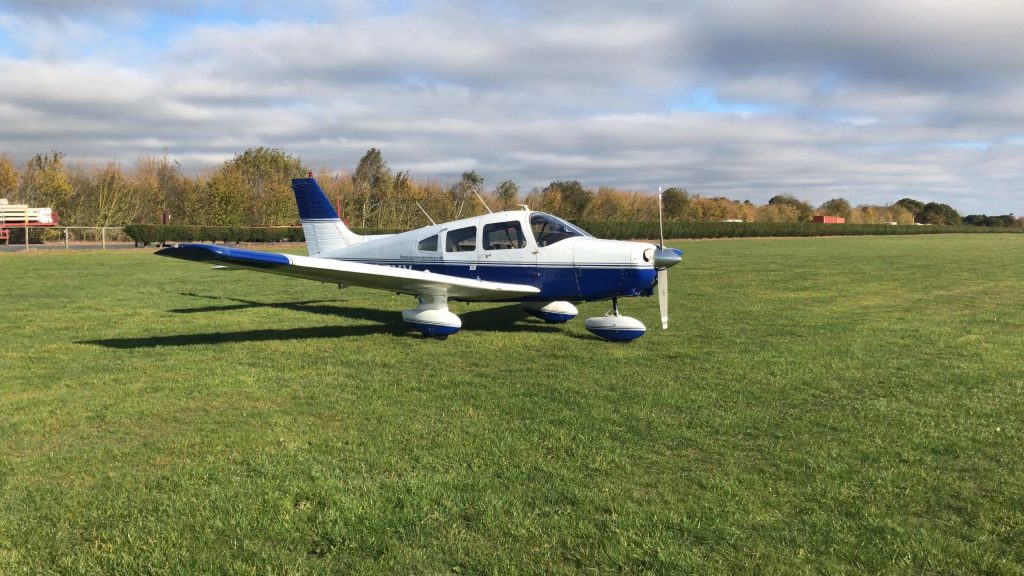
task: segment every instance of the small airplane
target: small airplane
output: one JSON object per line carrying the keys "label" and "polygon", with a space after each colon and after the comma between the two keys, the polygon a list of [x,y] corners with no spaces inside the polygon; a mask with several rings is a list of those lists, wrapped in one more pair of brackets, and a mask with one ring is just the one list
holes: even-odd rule
{"label": "small airplane", "polygon": [[159,250],[156,255],[219,264],[217,268],[250,270],[338,284],[385,290],[417,297],[416,307],[402,312],[403,320],[422,335],[444,339],[461,329],[462,320],[448,309],[448,301],[520,302],[526,312],[549,323],[565,323],[579,313],[571,302],[612,300],[612,309],[605,316],[586,319],[584,327],[597,336],[610,341],[632,341],[647,332],[640,320],[619,314],[618,297],[650,296],[657,287],[663,329],[668,327],[667,269],[679,262],[683,251],[649,243],[597,239],[571,223],[548,214],[527,209],[490,213],[392,235],[357,235],[347,227],[313,177],[291,180],[306,240],[308,257],[203,244],[181,244]]}

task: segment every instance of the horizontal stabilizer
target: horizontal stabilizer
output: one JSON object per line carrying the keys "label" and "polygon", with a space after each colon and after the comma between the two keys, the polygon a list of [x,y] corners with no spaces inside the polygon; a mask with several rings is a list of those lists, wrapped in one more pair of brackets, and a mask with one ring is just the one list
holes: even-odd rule
{"label": "horizontal stabilizer", "polygon": [[289,265],[290,261],[286,255],[275,253],[240,249],[221,246],[201,244],[184,244],[162,249],[155,253],[158,255],[193,261],[214,261],[250,267],[265,267]]}

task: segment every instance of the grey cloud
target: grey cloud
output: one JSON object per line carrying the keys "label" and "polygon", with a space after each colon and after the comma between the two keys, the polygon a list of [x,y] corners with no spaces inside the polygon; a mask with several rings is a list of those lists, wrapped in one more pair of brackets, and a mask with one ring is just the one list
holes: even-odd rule
{"label": "grey cloud", "polygon": [[[168,152],[194,170],[255,145],[280,146],[317,167],[350,169],[369,146],[381,148],[392,167],[421,177],[456,178],[462,170],[475,169],[491,184],[510,177],[526,189],[559,179],[653,191],[659,185],[681,185],[696,193],[763,202],[777,193],[791,193],[816,203],[841,195],[855,203],[888,203],[905,196],[946,202],[965,212],[1024,212],[1024,197],[1018,184],[1024,174],[1024,84],[1019,41],[1008,32],[1020,23],[1018,8],[981,2],[968,15],[958,2],[931,2],[922,22],[903,22],[918,0],[886,12],[874,1],[831,9],[780,0],[741,8],[735,3],[587,3],[519,3],[511,7],[471,3],[415,4],[394,14],[376,14],[368,4],[312,25],[294,20],[197,27],[173,38],[170,50],[143,67],[106,57],[77,62],[0,59],[6,77],[0,88],[0,150],[23,156],[57,147],[74,157],[130,161],[140,154]],[[692,90],[709,89],[724,103],[720,111],[686,102]]]}
{"label": "grey cloud", "polygon": [[729,75],[832,72],[844,79],[864,79],[957,92],[992,85],[1004,85],[1008,77],[1016,81],[1024,70],[1024,41],[1019,32],[1024,23],[1024,4],[998,1],[971,2],[964,0],[907,0],[895,3],[872,0],[851,3],[801,2],[794,0],[772,0],[756,3],[720,2],[696,5],[689,16],[699,22],[701,60]]}

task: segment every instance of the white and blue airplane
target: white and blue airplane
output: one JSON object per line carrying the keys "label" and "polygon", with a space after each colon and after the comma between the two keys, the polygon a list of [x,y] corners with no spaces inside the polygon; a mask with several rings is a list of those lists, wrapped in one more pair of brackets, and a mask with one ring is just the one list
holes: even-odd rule
{"label": "white and blue airplane", "polygon": [[612,300],[612,310],[604,316],[587,319],[584,327],[599,337],[613,341],[632,341],[647,332],[640,320],[618,314],[618,297],[650,296],[657,285],[663,329],[668,327],[667,269],[680,261],[682,251],[650,243],[597,239],[570,223],[552,215],[527,209],[490,213],[397,234],[370,236],[356,235],[343,222],[314,178],[293,179],[292,183],[307,244],[308,257],[203,244],[181,244],[159,250],[156,254],[180,259],[216,263],[219,268],[242,269],[308,279],[345,286],[360,286],[416,296],[417,307],[402,312],[403,320],[423,335],[444,339],[461,329],[461,319],[448,309],[448,301],[521,302],[525,311],[550,323],[566,323],[578,314],[573,302]]}

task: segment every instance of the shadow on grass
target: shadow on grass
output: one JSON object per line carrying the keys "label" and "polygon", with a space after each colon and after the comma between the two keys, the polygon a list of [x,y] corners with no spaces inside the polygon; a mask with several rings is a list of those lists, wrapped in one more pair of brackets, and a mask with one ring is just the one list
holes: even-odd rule
{"label": "shadow on grass", "polygon": [[[188,292],[181,295],[212,300],[227,300],[235,304],[174,309],[169,311],[182,314],[195,313],[233,311],[257,308],[272,308],[365,320],[390,325],[395,324],[400,327],[395,332],[401,332],[404,325],[399,312],[367,308],[361,308],[331,304],[343,302],[339,299],[329,299],[281,302],[260,302],[233,297],[211,296]],[[546,332],[559,330],[558,325],[546,324],[529,316],[517,303],[499,307],[486,307],[478,310],[464,311],[457,313],[463,322],[463,328],[478,331],[531,331]],[[484,303],[477,303],[483,306],[491,306]],[[520,324],[524,319],[528,322]]]}
{"label": "shadow on grass", "polygon": [[[211,300],[223,300],[233,302],[233,304],[202,306],[194,308],[181,308],[169,310],[173,313],[183,314],[217,312],[225,312],[261,308],[273,308],[333,316],[362,317],[357,315],[352,315],[349,311],[360,310],[355,308],[347,308],[326,304],[344,301],[337,299],[329,299],[281,302],[261,302],[232,297],[209,296],[192,293],[181,293],[186,296]],[[388,321],[379,316],[365,319],[383,322]]]}
{"label": "shadow on grass", "polygon": [[[390,334],[394,336],[421,337],[418,332],[413,332],[401,319],[401,314],[393,311],[322,304],[339,300],[317,300],[293,302],[259,302],[240,299],[204,296],[193,294],[185,294],[197,297],[230,300],[237,304],[170,310],[175,313],[195,313],[229,311],[256,308],[276,308],[371,321],[375,325],[349,326],[323,326],[303,328],[250,330],[231,332],[219,332],[131,338],[118,338],[81,341],[77,343],[89,344],[118,349],[128,349],[247,342],[297,340],[315,338],[340,338],[378,334]],[[516,304],[508,306],[463,312],[460,317],[463,321],[463,329],[475,331],[512,332],[556,332],[560,330],[557,326],[534,321]],[[532,320],[527,322],[519,322],[525,319]]]}
{"label": "shadow on grass", "polygon": [[78,341],[82,344],[89,344],[118,349],[154,348],[168,346],[181,346],[246,342],[297,340],[315,338],[338,338],[385,333],[391,333],[396,336],[416,336],[402,327],[400,331],[395,331],[387,326],[324,326],[303,328],[255,330],[174,335],[133,338],[120,338]]}

